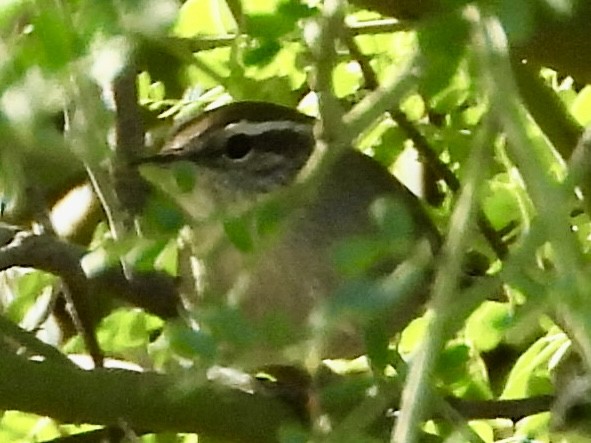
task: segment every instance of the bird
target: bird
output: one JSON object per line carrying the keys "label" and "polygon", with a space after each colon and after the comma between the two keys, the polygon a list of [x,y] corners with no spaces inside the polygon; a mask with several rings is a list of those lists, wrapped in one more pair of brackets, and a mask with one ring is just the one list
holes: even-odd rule
{"label": "bird", "polygon": [[[150,179],[156,187],[165,188],[190,219],[192,252],[198,257],[195,289],[186,304],[201,322],[201,330],[222,337],[220,347],[229,355],[249,356],[263,363],[300,359],[311,349],[321,358],[352,358],[364,353],[364,328],[374,322],[381,322],[387,331],[398,332],[418,313],[428,294],[428,281],[419,284],[416,290],[420,295],[401,312],[388,312],[388,306],[361,325],[348,318],[326,320],[326,307],[349,295],[363,299],[363,290],[355,292],[355,284],[391,274],[417,244],[425,243],[433,257],[441,245],[440,234],[423,208],[421,201],[376,160],[351,147],[344,150],[325,173],[307,183],[302,173],[315,149],[314,118],[289,107],[268,102],[238,101],[215,108],[178,126],[159,153],[140,159],[140,165],[176,170],[173,189],[162,183],[162,174]],[[400,231],[397,241],[386,240],[372,212],[380,198],[400,213],[394,223]],[[368,263],[348,271],[338,264],[339,251],[346,256],[347,245],[366,245]],[[191,179],[188,186],[181,178],[188,168]],[[328,322],[330,327],[318,327]]]}

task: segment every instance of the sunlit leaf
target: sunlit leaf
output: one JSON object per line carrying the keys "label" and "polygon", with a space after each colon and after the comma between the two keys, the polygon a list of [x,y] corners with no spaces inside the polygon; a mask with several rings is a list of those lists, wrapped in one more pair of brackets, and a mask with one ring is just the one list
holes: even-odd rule
{"label": "sunlit leaf", "polygon": [[571,106],[571,110],[573,115],[582,126],[584,126],[591,122],[591,86],[586,86],[578,93],[574,101]]}
{"label": "sunlit leaf", "polygon": [[192,37],[198,35],[205,35],[209,34],[218,35],[226,34],[235,30],[236,24],[228,7],[225,1],[195,0],[187,0],[183,5],[180,10],[179,16],[174,31],[179,37]]}
{"label": "sunlit leaf", "polygon": [[466,336],[474,345],[480,351],[485,352],[495,348],[502,339],[505,331],[510,324],[511,314],[511,307],[507,304],[495,302],[485,302],[472,313],[466,324]]}

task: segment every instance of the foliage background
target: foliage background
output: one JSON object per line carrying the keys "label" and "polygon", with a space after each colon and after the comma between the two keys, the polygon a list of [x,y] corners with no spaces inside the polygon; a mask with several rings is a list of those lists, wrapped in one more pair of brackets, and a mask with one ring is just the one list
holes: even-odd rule
{"label": "foliage background", "polygon": [[[443,399],[447,396],[475,401],[471,407],[478,411],[478,400],[537,399],[570,391],[552,375],[572,347],[582,360],[575,371],[585,374],[590,363],[588,248],[589,223],[587,142],[583,129],[591,120],[591,70],[586,69],[590,43],[581,35],[589,9],[586,2],[545,0],[460,2],[365,2],[229,1],[161,1],[11,0],[0,3],[0,184],[4,220],[23,229],[53,235],[48,210],[71,187],[90,175],[110,218],[97,224],[83,217],[88,254],[81,253],[84,271],[90,276],[123,258],[138,269],[177,273],[179,250],[174,235],[183,222],[174,208],[148,201],[144,221],[157,234],[143,239],[125,234],[125,205],[118,202],[113,172],[122,162],[121,153],[110,148],[134,131],[119,132],[120,140],[114,144],[113,128],[137,111],[112,86],[125,77],[136,83],[142,121],[150,135],[147,150],[154,150],[170,122],[232,100],[264,100],[292,106],[322,118],[326,133],[344,128],[359,148],[393,170],[404,149],[414,147],[433,173],[426,206],[447,240],[433,289],[430,314],[413,322],[403,333],[396,349],[412,369],[404,381],[405,363],[398,362],[398,377],[365,379],[362,387],[395,384],[405,395],[393,441],[435,440],[440,441],[561,441],[549,431],[550,413],[517,417],[500,413],[467,422],[456,418]],[[11,262],[14,231],[7,228],[2,261],[2,366],[0,440],[8,442],[43,441],[88,429],[71,425],[77,418],[60,411],[59,400],[39,407],[35,397],[53,398],[52,390],[77,389],[78,375],[56,356],[42,388],[14,349],[26,349],[25,355],[51,353],[39,343],[25,343],[27,329],[68,355],[87,352],[80,335],[64,340],[49,313],[60,285],[58,273],[29,262]],[[103,318],[97,328],[98,343],[106,356],[165,373],[178,382],[187,367],[195,384],[203,380],[205,367],[215,362],[215,339],[134,308],[119,307]],[[116,397],[137,407],[137,416],[125,416],[126,423],[150,423],[166,433],[142,437],[143,441],[195,441],[195,435],[176,436],[176,432],[200,430],[205,435],[247,442],[250,428],[270,429],[265,437],[271,442],[289,412],[264,416],[242,403],[244,420],[237,424],[205,411],[215,400],[193,404],[196,426],[164,412],[157,420],[145,402],[171,406],[147,387],[146,397]],[[316,440],[375,441],[384,436],[365,426],[369,399],[355,397],[357,406],[333,432],[311,431]],[[473,248],[489,260],[488,277],[471,290],[457,286],[462,255]],[[80,376],[90,389],[77,395],[96,395],[94,408],[79,417],[95,417],[94,424],[115,424],[100,411],[110,405],[98,399],[104,387]],[[304,441],[306,432],[283,427],[280,440]],[[569,394],[553,413],[556,419],[568,415]],[[427,404],[433,404],[447,420],[428,420]],[[22,390],[22,402],[9,403],[13,386]],[[481,234],[486,219],[493,245]],[[580,51],[569,58],[568,40]],[[158,387],[169,380],[153,379],[147,385]],[[586,418],[584,411],[575,424],[568,422],[569,431]],[[386,387],[377,398],[391,400]],[[494,288],[503,287],[503,295],[494,299]],[[364,261],[360,250],[350,260]],[[27,387],[39,389],[29,399]],[[76,218],[71,207],[64,218]],[[121,375],[122,385],[135,383]],[[64,233],[72,243],[81,239]],[[338,116],[345,109],[344,127]]]}

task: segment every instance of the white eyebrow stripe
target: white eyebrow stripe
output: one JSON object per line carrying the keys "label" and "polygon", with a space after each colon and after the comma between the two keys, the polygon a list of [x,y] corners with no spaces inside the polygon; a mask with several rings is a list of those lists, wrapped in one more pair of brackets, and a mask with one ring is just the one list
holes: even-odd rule
{"label": "white eyebrow stripe", "polygon": [[312,125],[305,123],[286,120],[256,122],[245,120],[239,122],[226,125],[225,130],[233,134],[241,134],[254,136],[271,131],[285,131],[312,132]]}
{"label": "white eyebrow stripe", "polygon": [[[257,136],[270,131],[290,131],[308,135],[313,138],[313,127],[311,123],[288,120],[263,121],[259,122],[247,120],[240,120],[242,121],[227,124],[223,129],[225,133],[222,137],[227,137],[238,134],[242,134],[252,136]],[[175,151],[182,152],[187,149],[186,144],[192,144],[196,145],[191,149],[196,152],[200,150],[199,146],[203,145],[207,139],[208,131],[198,134],[186,134],[181,132],[165,145],[161,152],[173,152]],[[211,134],[215,134],[217,130],[211,130]]]}

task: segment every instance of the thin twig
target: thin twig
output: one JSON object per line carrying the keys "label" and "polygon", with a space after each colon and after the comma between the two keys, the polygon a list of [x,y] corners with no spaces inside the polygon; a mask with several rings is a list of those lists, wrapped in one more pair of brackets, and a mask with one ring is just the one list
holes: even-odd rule
{"label": "thin twig", "polygon": [[553,395],[541,395],[522,399],[500,400],[467,400],[454,397],[447,397],[446,401],[459,413],[467,420],[504,418],[516,421],[528,416],[549,411],[555,399]]}
{"label": "thin twig", "polygon": [[[412,29],[412,25],[407,22],[403,22],[395,19],[386,18],[378,20],[371,20],[348,23],[344,28],[353,36],[372,35],[407,31]],[[194,38],[169,37],[165,40],[175,44],[181,44],[194,52],[204,51],[233,46],[237,37],[248,37],[248,34],[242,34],[230,33],[230,34],[207,36],[202,36]],[[288,36],[287,41],[298,41],[300,36],[291,38]],[[237,12],[240,9],[234,8]]]}
{"label": "thin twig", "polygon": [[487,155],[492,135],[492,126],[489,121],[475,139],[473,148],[466,167],[466,180],[451,217],[449,232],[442,250],[442,259],[433,284],[432,309],[433,313],[425,339],[413,361],[403,393],[399,420],[392,434],[392,443],[411,443],[416,441],[418,429],[426,417],[431,394],[431,376],[434,366],[446,340],[463,323],[459,320],[466,317],[463,304],[455,300],[461,275],[462,261],[469,237],[464,234],[475,220],[478,190],[483,181],[482,169],[488,164]]}
{"label": "thin twig", "polygon": [[588,215],[591,215],[591,129],[590,125],[584,132],[580,138],[576,146],[568,163],[569,167],[569,174],[564,185],[571,187],[579,185],[584,196],[583,204]]}

